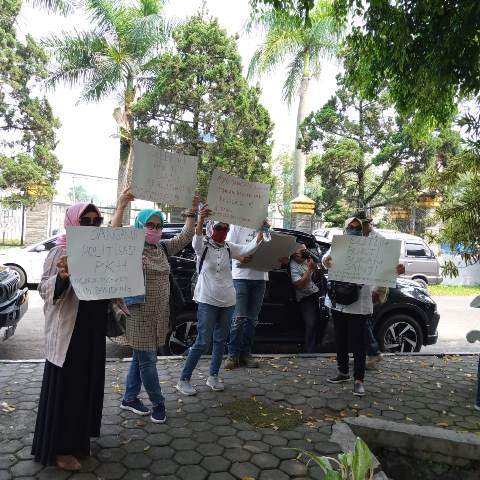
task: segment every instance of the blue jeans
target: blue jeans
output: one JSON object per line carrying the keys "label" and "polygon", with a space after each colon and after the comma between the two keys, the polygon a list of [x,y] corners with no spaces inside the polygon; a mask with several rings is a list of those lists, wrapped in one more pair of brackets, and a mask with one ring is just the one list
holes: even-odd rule
{"label": "blue jeans", "polygon": [[190,348],[186,362],[181,375],[180,379],[189,381],[196,366],[202,354],[207,353],[211,345],[213,336],[213,347],[209,373],[212,376],[218,375],[223,356],[226,341],[230,325],[232,315],[235,307],[219,307],[203,303],[198,303],[197,316],[197,336],[194,345]]}
{"label": "blue jeans", "polygon": [[143,384],[146,391],[153,406],[156,406],[164,403],[164,398],[161,389],[156,365],[157,359],[156,351],[142,351],[134,349],[131,364],[128,373],[126,383],[126,388],[124,396],[124,401],[132,401],[137,398]]}
{"label": "blue jeans", "polygon": [[249,355],[253,346],[256,326],[258,321],[258,317],[261,309],[266,288],[266,281],[262,280],[255,280],[238,279],[233,280],[236,293],[236,305],[234,314],[230,329],[230,339],[228,349],[229,356]]}
{"label": "blue jeans", "polygon": [[373,333],[373,327],[372,316],[369,314],[366,324],[365,332],[366,336],[366,352],[368,356],[378,356],[380,353],[379,345]]}

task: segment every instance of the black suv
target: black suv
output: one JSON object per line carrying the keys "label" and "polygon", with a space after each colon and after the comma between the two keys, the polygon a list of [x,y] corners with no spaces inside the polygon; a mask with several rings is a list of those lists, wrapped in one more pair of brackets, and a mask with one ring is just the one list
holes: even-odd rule
{"label": "black suv", "polygon": [[28,288],[19,289],[19,277],[17,273],[7,267],[0,265],[0,339],[5,340],[11,337],[14,333],[18,323],[28,308]]}
{"label": "black suv", "polygon": [[[391,352],[418,352],[422,345],[435,344],[438,338],[437,327],[440,318],[434,301],[426,290],[413,281],[398,279],[396,288],[390,290],[386,303],[374,306],[374,331],[382,351]],[[256,332],[254,350],[258,353],[282,353],[301,352],[303,348],[304,334],[304,325],[295,296],[287,268],[283,267],[269,272],[269,278]],[[189,244],[178,255],[171,258],[172,271],[187,301],[187,308],[176,317],[173,328],[166,340],[166,345],[172,354],[182,354],[194,342],[196,335],[196,305],[192,300],[190,281],[196,267],[195,256],[192,248]],[[274,228],[278,232],[295,236],[297,240],[303,242],[312,253],[321,258],[329,247],[329,243],[317,241],[313,235],[297,231]],[[331,352],[335,350],[332,322],[329,321],[320,351]],[[178,224],[166,224],[163,233],[163,238],[169,238],[177,234],[183,226]],[[329,318],[328,308],[322,307],[322,314]]]}

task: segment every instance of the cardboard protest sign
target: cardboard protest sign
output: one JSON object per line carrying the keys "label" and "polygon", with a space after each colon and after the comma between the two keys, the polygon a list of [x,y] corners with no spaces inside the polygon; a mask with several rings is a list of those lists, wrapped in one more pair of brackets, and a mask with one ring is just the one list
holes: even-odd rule
{"label": "cardboard protest sign", "polygon": [[333,237],[331,250],[332,264],[328,272],[328,279],[359,284],[390,287],[395,287],[397,277],[396,268],[399,262],[401,240],[387,239],[380,236],[367,237],[347,235],[337,235]]}
{"label": "cardboard protest sign", "polygon": [[256,229],[260,228],[267,216],[268,212],[270,185],[247,181],[237,177],[229,175],[216,168],[213,174],[210,182],[207,200],[207,204],[213,212],[212,218],[227,223],[244,226]]}
{"label": "cardboard protest sign", "polygon": [[284,257],[289,257],[299,246],[294,236],[279,233],[272,231],[271,234],[271,242],[262,242],[258,247],[256,251],[253,255],[253,259],[249,263],[238,266],[241,268],[248,268],[265,272],[281,267],[279,260]]}
{"label": "cardboard protest sign", "polygon": [[190,207],[196,189],[197,179],[198,158],[191,156],[169,152],[145,143],[133,141],[132,166],[130,190],[138,198],[183,207]]}
{"label": "cardboard protest sign", "polygon": [[73,227],[67,227],[67,246],[68,264],[71,284],[79,300],[92,300],[119,298],[145,294],[145,289],[142,262],[145,234],[143,230],[130,227],[123,228]]}

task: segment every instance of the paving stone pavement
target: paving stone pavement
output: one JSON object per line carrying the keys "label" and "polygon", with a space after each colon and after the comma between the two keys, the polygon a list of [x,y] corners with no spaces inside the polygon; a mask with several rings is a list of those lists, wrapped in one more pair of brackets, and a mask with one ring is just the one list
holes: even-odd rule
{"label": "paving stone pavement", "polygon": [[[329,441],[332,423],[342,417],[363,415],[388,418],[395,421],[445,427],[461,431],[480,433],[480,413],[473,409],[475,394],[478,356],[467,356],[387,356],[375,372],[367,372],[366,383],[367,394],[364,398],[353,397],[350,384],[333,385],[326,383],[326,378],[336,371],[334,357],[266,357],[261,360],[261,368],[257,370],[241,369],[223,373],[226,391],[218,393],[211,392],[205,384],[208,373],[208,359],[202,359],[192,379],[199,389],[198,397],[180,397],[173,388],[183,363],[178,359],[159,359],[158,366],[166,402],[168,419],[165,425],[153,424],[150,420],[119,409],[122,387],[130,363],[119,361],[108,362],[101,438],[92,441],[92,456],[84,462],[81,473],[72,474],[32,463],[30,453],[37,405],[43,370],[43,363],[0,363],[0,480],[14,479],[58,479],[97,480],[102,479],[229,480],[251,478],[260,480],[307,479],[323,479],[318,467],[307,466],[295,459],[297,452],[291,448],[299,448],[330,455],[339,452],[339,446]],[[304,424],[290,431],[254,427],[246,423],[233,422],[226,414],[223,406],[234,400],[253,397],[259,400],[301,410],[304,417]]]}

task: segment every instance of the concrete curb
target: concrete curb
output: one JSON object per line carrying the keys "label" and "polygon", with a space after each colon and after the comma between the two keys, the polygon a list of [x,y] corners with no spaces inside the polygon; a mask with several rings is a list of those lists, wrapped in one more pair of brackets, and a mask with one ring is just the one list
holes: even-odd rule
{"label": "concrete curb", "polygon": [[466,433],[459,433],[455,431],[434,427],[405,424],[376,418],[358,417],[344,419],[345,423],[350,426],[353,432],[364,439],[369,446],[397,450],[418,458],[429,458],[435,461],[451,465],[466,465],[472,462],[478,462],[480,458],[480,437],[474,434]]}

